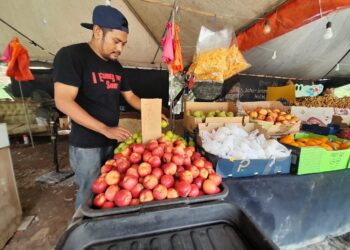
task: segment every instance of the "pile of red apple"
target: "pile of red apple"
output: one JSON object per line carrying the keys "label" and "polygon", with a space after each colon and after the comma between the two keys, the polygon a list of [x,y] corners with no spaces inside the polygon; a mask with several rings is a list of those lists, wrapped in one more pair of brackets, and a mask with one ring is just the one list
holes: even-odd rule
{"label": "pile of red apple", "polygon": [[173,143],[167,141],[165,137],[162,137],[157,140],[151,140],[146,145],[140,144],[132,144],[119,153],[114,155],[114,159],[109,160],[102,166],[100,175],[94,182],[92,186],[92,190],[96,195],[93,201],[94,207],[101,208],[108,208],[139,205],[141,203],[150,202],[154,200],[174,199],[180,197],[194,197],[219,193],[221,191],[219,187],[222,181],[221,176],[214,172],[212,163],[208,161],[196,151],[193,146],[186,147],[182,141],[177,140]]}
{"label": "pile of red apple", "polygon": [[246,110],[246,112],[252,120],[257,120],[270,122],[276,125],[280,125],[282,124],[286,125],[293,124],[297,123],[299,120],[299,118],[292,114],[276,109],[256,108],[255,110]]}

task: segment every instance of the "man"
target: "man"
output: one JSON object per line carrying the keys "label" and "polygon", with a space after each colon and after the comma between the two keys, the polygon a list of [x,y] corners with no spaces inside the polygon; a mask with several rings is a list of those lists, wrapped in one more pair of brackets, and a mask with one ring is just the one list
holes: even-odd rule
{"label": "man", "polygon": [[136,96],[130,88],[126,80],[123,68],[117,60],[127,42],[128,32],[128,21],[121,12],[110,6],[97,6],[93,12],[93,24],[81,23],[83,27],[93,30],[90,42],[72,45],[62,48],[57,54],[54,60],[55,101],[57,108],[72,119],[72,128],[70,138],[69,157],[71,166],[75,173],[75,181],[79,188],[76,201],[76,209],[82,203],[91,189],[91,184],[98,174],[101,166],[107,159],[113,157],[113,151],[118,142],[128,139],[131,134],[127,129],[118,126],[119,118],[119,97],[121,93],[127,102],[136,109],[140,111],[141,105],[140,98]]}

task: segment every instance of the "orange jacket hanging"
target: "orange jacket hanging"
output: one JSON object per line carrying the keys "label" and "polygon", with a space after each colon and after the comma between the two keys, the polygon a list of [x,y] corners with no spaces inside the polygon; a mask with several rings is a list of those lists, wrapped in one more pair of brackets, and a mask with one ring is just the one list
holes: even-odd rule
{"label": "orange jacket hanging", "polygon": [[6,74],[8,76],[13,78],[17,81],[25,81],[34,80],[34,77],[29,69],[30,61],[29,57],[28,52],[25,47],[21,45],[19,40],[16,36],[10,43],[9,45],[12,50],[10,62],[9,60],[8,64],[8,68]]}
{"label": "orange jacket hanging", "polygon": [[174,32],[173,44],[174,52],[174,59],[171,64],[172,72],[174,74],[183,71],[183,65],[182,52],[180,44],[179,33],[180,29],[178,25],[174,23],[174,28],[173,26]]}

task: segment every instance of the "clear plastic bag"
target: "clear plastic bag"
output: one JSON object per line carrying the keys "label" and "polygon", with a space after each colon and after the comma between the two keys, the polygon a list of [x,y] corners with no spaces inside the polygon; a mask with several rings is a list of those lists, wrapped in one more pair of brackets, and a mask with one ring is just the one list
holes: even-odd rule
{"label": "clear plastic bag", "polygon": [[196,54],[193,59],[193,62],[188,71],[189,74],[194,74],[196,81],[212,81],[222,83],[227,79],[240,72],[246,69],[250,66],[246,61],[235,43],[235,35],[232,29],[225,29],[218,31],[212,31],[203,26],[202,25],[196,48]]}

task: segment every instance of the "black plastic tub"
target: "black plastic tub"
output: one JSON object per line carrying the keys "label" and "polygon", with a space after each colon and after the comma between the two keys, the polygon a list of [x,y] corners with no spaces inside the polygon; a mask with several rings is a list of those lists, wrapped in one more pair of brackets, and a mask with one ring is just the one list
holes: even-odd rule
{"label": "black plastic tub", "polygon": [[135,212],[149,208],[153,207],[166,206],[172,206],[178,204],[187,204],[198,203],[216,200],[223,200],[228,194],[228,188],[223,182],[220,186],[221,192],[217,194],[211,195],[204,195],[197,197],[191,197],[181,198],[169,199],[158,201],[155,200],[150,202],[144,203],[136,206],[118,207],[111,208],[107,209],[93,208],[93,201],[95,194],[92,193],[86,201],[82,203],[81,210],[84,216],[89,217],[98,217],[126,213]]}
{"label": "black plastic tub", "polygon": [[74,225],[64,233],[56,247],[57,250],[104,249],[173,249],[179,250],[202,249],[208,250],[213,249],[220,249],[224,250],[235,249],[239,250],[246,249],[278,249],[276,245],[262,233],[262,232],[238,207],[233,204],[219,201],[210,202],[186,205],[184,204],[165,210],[161,208],[150,208],[146,213],[136,212],[135,213],[88,219]]}

